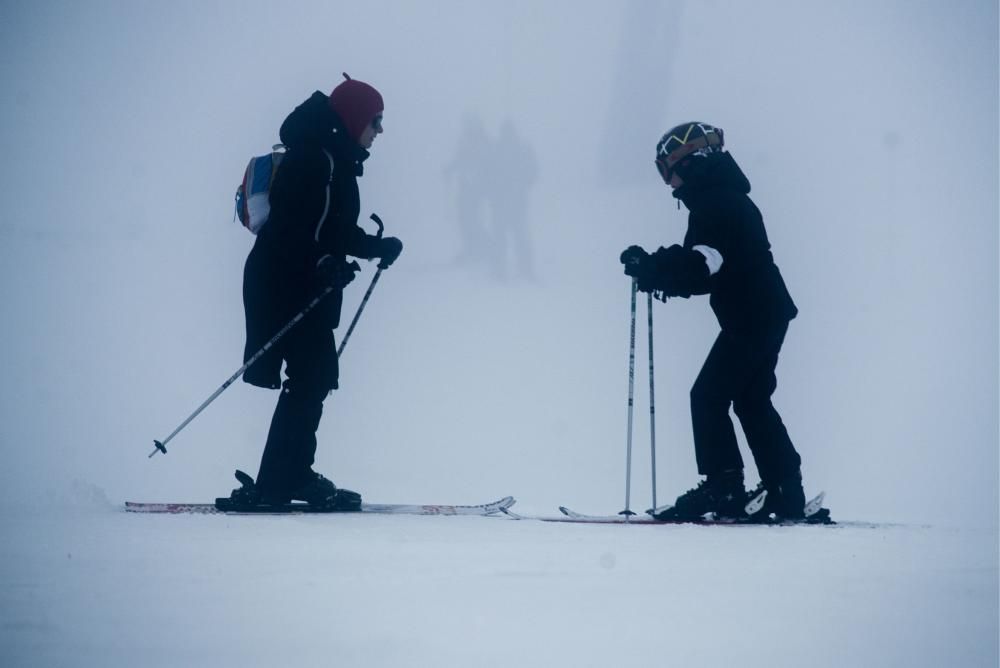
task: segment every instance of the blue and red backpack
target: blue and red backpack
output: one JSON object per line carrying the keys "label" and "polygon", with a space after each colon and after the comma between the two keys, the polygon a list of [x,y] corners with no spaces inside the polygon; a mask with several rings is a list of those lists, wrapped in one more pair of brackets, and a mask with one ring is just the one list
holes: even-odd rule
{"label": "blue and red backpack", "polygon": [[251,233],[256,234],[267,221],[270,211],[269,196],[270,188],[283,157],[285,147],[280,144],[275,144],[271,153],[251,158],[245,171],[243,181],[236,191],[235,200],[236,215],[240,221]]}

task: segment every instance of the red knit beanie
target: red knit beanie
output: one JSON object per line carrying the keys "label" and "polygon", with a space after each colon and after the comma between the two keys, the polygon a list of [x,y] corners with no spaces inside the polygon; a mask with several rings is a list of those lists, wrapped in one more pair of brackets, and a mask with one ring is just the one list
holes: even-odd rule
{"label": "red knit beanie", "polygon": [[358,80],[353,80],[344,72],[345,81],[336,86],[328,98],[331,109],[336,112],[343,122],[349,134],[355,141],[359,141],[363,131],[384,108],[382,96],[376,89],[368,84]]}

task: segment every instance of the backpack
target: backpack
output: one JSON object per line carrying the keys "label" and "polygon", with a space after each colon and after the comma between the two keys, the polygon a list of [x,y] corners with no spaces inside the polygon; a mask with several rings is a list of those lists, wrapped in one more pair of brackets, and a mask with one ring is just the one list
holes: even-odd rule
{"label": "backpack", "polygon": [[270,212],[269,193],[271,185],[284,155],[284,144],[275,144],[271,153],[251,158],[246,168],[242,182],[236,191],[235,200],[236,215],[241,223],[252,233],[256,234],[267,221]]}

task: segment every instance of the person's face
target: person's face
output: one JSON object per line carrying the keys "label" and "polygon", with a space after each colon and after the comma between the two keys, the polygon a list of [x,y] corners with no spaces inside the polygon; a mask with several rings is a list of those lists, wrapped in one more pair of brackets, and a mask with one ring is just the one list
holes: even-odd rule
{"label": "person's face", "polygon": [[363,148],[368,149],[371,147],[377,135],[383,133],[382,120],[382,113],[378,113],[374,118],[370,124],[363,130],[359,139],[359,143]]}

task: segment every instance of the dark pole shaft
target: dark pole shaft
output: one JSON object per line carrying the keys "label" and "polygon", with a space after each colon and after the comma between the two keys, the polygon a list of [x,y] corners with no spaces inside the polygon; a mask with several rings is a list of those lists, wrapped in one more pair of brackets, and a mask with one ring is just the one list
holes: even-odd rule
{"label": "dark pole shaft", "polygon": [[[354,329],[369,298],[373,291],[375,286],[378,281],[384,268],[380,265],[371,282],[351,322],[337,351],[338,358],[342,353],[350,336]],[[372,213],[370,217],[378,227],[376,237],[381,239],[384,231],[384,225],[378,214]]]}
{"label": "dark pole shaft", "polygon": [[379,268],[376,272],[344,336],[337,351],[338,358],[340,357],[348,341],[375,286],[379,279],[383,269]]}
{"label": "dark pole shaft", "polygon": [[634,396],[634,382],[636,323],[636,313],[637,279],[633,278],[631,286],[631,313],[629,359],[629,380],[628,397],[626,473],[625,509],[619,513],[625,516],[626,522],[634,513],[630,508],[630,495],[632,444]]}
{"label": "dark pole shaft", "polygon": [[656,495],[657,488],[656,477],[656,452],[655,429],[655,404],[654,381],[654,349],[653,326],[653,304],[652,293],[648,293],[647,298],[648,322],[649,389],[650,435],[651,469],[652,473],[652,508],[657,508]]}

